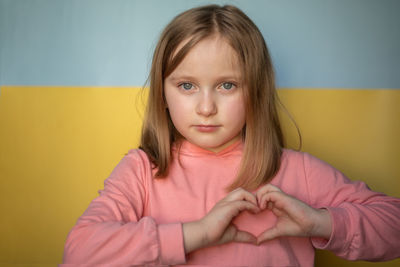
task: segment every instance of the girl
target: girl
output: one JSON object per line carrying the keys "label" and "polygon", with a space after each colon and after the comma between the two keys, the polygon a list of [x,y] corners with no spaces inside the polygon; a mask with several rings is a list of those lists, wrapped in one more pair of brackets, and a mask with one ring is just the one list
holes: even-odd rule
{"label": "girl", "polygon": [[164,30],[155,50],[150,76],[150,91],[140,149],[132,150],[122,160],[105,182],[105,187],[80,218],[68,237],[65,247],[64,263],[136,265],[177,265],[181,264],[231,266],[313,266],[315,248],[328,249],[346,259],[389,260],[400,256],[400,200],[370,191],[364,183],[350,181],[335,169],[308,154],[284,149],[283,138],[276,108],[276,92],[272,65],[263,37],[252,21],[236,7],[211,5],[192,9],[177,16]]}

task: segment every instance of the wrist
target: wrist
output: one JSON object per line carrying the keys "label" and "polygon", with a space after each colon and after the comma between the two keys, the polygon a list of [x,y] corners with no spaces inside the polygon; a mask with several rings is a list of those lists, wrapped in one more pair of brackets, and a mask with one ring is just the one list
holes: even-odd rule
{"label": "wrist", "polygon": [[328,210],[324,208],[323,208],[315,210],[317,211],[317,213],[316,224],[314,228],[314,230],[312,234],[312,237],[319,237],[327,239],[329,239],[331,235],[332,229],[332,224],[330,215]]}
{"label": "wrist", "polygon": [[206,246],[207,244],[206,238],[206,234],[200,221],[194,221],[192,222],[184,223],[182,224],[183,234],[185,253],[187,254],[193,251],[201,248]]}

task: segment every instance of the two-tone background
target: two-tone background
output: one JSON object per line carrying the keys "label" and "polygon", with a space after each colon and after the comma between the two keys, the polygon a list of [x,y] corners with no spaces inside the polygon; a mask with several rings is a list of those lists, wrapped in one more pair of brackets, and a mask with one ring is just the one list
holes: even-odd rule
{"label": "two-tone background", "polygon": [[[145,97],[140,91],[146,80],[153,49],[163,27],[178,13],[191,7],[207,3],[232,3],[243,9],[259,27],[267,42],[275,65],[280,97],[298,124],[303,136],[303,150],[309,152],[333,165],[354,180],[364,180],[374,189],[400,198],[400,0],[331,0],[207,1],[181,0],[160,1],[145,0],[0,0],[0,266],[55,266],[61,262],[64,242],[68,232],[103,185],[103,181],[128,150],[137,146]],[[345,262],[326,252],[318,252],[316,266],[399,266],[400,260],[385,263]],[[290,146],[296,147],[298,142],[294,128],[286,115],[281,113]]]}

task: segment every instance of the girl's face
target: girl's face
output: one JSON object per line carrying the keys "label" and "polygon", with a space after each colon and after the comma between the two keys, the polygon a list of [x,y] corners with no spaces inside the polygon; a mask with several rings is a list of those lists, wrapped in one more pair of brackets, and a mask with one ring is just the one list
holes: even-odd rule
{"label": "girl's face", "polygon": [[222,38],[218,36],[212,36],[201,41],[193,47],[178,66],[164,81],[164,91],[167,104],[173,124],[182,136],[190,142],[210,151],[219,152],[237,140],[241,138],[241,131],[245,124],[245,108],[243,96],[243,88],[241,71],[236,53],[230,45]]}

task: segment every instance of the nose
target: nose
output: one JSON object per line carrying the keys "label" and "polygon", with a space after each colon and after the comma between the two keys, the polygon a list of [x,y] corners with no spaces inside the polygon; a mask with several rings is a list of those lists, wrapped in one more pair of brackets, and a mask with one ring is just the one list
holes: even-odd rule
{"label": "nose", "polygon": [[196,109],[197,114],[207,117],[211,116],[217,113],[217,109],[216,100],[214,95],[212,91],[204,90],[199,96],[199,98]]}

